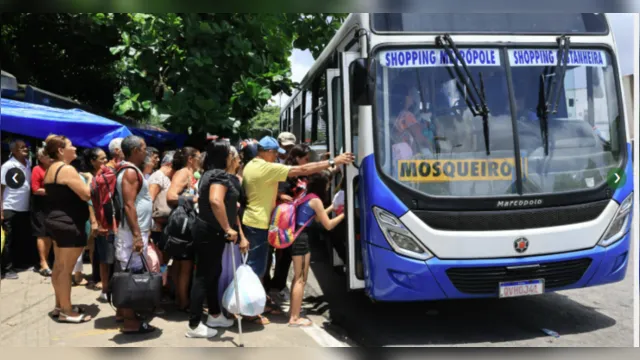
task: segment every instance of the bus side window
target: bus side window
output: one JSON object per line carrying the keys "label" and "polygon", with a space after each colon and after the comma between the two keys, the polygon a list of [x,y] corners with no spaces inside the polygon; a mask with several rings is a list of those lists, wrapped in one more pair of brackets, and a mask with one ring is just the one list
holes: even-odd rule
{"label": "bus side window", "polygon": [[342,99],[341,77],[335,77],[332,81],[331,87],[332,87],[333,114],[334,124],[334,154],[338,155],[344,151],[344,144],[343,133],[344,129],[343,122],[343,115],[342,108],[343,104]]}

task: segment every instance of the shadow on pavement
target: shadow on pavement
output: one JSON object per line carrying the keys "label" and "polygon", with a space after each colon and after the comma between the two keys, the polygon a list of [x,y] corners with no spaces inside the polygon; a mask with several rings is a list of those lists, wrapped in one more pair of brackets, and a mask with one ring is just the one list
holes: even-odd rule
{"label": "shadow on pavement", "polygon": [[313,312],[330,317],[330,322],[324,327],[345,334],[360,346],[419,345],[449,345],[487,343],[499,343],[548,337],[541,329],[545,328],[556,332],[561,336],[591,332],[616,325],[616,321],[593,308],[585,306],[559,293],[552,293],[540,296],[509,299],[452,300],[415,303],[373,303],[361,292],[346,292],[346,275],[339,274],[331,267],[325,245],[314,243],[312,247],[311,269],[320,286],[322,295],[305,299],[307,307],[311,303]]}
{"label": "shadow on pavement", "polygon": [[114,336],[110,341],[112,341],[119,345],[133,344],[138,342],[142,342],[156,339],[161,337],[163,333],[162,329],[157,328],[153,333],[145,334],[129,334],[119,333]]}

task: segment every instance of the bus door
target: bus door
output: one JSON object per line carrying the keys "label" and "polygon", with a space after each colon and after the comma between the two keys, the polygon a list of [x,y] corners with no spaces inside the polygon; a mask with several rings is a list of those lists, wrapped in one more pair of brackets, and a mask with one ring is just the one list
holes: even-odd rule
{"label": "bus door", "polygon": [[[347,179],[343,182],[345,189],[345,209],[347,240],[346,262],[347,264],[347,281],[349,290],[364,289],[364,273],[362,259],[362,248],[360,242],[360,212],[357,199],[358,199],[357,188],[359,177],[359,170],[355,164],[343,167],[343,175]],[[349,73],[349,68],[350,64],[361,56],[359,52],[344,52],[340,54],[340,72],[343,133],[344,143],[344,151],[354,153],[357,160],[358,146],[358,127],[351,124],[357,124],[358,107],[351,104]]]}
{"label": "bus door", "polygon": [[[344,138],[343,133],[344,129],[342,116],[343,98],[341,91],[342,84],[339,69],[330,68],[326,70],[327,108],[328,137],[329,151],[332,158],[344,151]],[[346,225],[340,224],[331,233],[329,245],[329,250],[332,257],[332,266],[337,267],[344,266],[344,259],[346,259],[346,248],[347,238]],[[331,190],[332,198],[340,189],[340,185],[343,175],[339,175],[334,177],[331,184]]]}

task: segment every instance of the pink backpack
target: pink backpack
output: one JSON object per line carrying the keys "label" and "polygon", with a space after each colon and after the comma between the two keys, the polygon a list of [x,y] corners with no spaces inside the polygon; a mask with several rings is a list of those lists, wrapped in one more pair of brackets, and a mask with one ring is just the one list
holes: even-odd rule
{"label": "pink backpack", "polygon": [[282,203],[276,206],[272,214],[271,222],[268,231],[268,240],[271,246],[277,249],[283,249],[291,246],[299,234],[314,220],[315,216],[311,217],[301,228],[296,231],[296,215],[298,206],[299,206],[314,198],[318,198],[318,196],[314,194],[307,194],[297,199],[291,203]]}

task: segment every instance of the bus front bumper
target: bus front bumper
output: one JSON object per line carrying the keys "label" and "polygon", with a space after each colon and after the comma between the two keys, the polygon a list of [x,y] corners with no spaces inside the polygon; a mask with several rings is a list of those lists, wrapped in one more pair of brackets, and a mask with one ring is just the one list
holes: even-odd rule
{"label": "bus front bumper", "polygon": [[[435,257],[426,261],[420,261],[401,256],[392,251],[367,243],[365,252],[367,267],[366,291],[371,298],[377,301],[424,301],[431,300],[498,297],[498,283],[502,281],[545,279],[545,292],[581,288],[617,282],[623,280],[627,269],[631,236],[630,231],[619,241],[606,248],[599,246],[590,249],[565,253],[540,256],[513,258],[466,260],[442,260]],[[520,267],[515,270],[506,267]]]}

